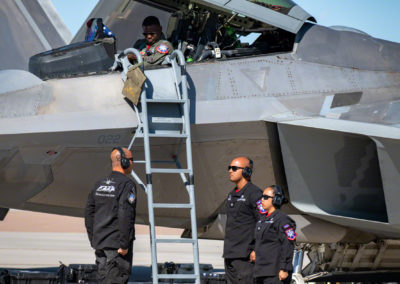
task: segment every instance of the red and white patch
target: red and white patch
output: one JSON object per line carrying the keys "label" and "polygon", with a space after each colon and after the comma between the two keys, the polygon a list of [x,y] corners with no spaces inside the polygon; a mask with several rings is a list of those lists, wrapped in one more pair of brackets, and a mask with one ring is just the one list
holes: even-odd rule
{"label": "red and white patch", "polygon": [[267,213],[267,209],[266,211],[262,206],[262,201],[260,200],[259,199],[256,203],[258,211],[262,214],[266,214]]}
{"label": "red and white patch", "polygon": [[294,241],[296,239],[297,235],[295,232],[296,231],[292,228],[289,228],[285,230],[285,233],[288,240]]}
{"label": "red and white patch", "polygon": [[145,51],[143,50],[141,51],[140,52],[140,53],[142,56],[145,55]]}
{"label": "red and white patch", "polygon": [[169,48],[168,45],[164,44],[159,44],[161,45],[158,45],[156,49],[159,53],[163,54],[167,54],[169,52]]}

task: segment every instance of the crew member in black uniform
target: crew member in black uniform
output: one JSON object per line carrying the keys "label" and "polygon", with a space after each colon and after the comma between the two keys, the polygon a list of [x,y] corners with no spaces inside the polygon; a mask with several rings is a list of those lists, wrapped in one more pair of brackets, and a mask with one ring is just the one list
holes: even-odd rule
{"label": "crew member in black uniform", "polygon": [[284,201],[284,197],[283,192],[279,186],[273,185],[266,188],[263,193],[261,202],[262,208],[260,209],[266,212],[257,223],[255,230],[256,243],[255,248],[256,257],[254,271],[254,276],[257,284],[291,283],[292,262],[294,250],[294,244],[296,237],[295,229],[296,225],[294,221],[279,209]]}
{"label": "crew member in black uniform", "polygon": [[259,218],[256,203],[262,197],[262,191],[256,186],[250,182],[251,175],[253,170],[253,162],[248,157],[238,157],[233,160],[228,167],[230,180],[237,185],[228,195],[226,203],[226,209],[227,219],[225,232],[224,249],[223,255],[225,263],[225,273],[228,284],[237,283],[253,283],[254,253],[254,244],[255,246],[254,231],[255,225]]}
{"label": "crew member in black uniform", "polygon": [[99,283],[127,283],[131,272],[133,252],[133,242],[135,238],[135,230],[134,225],[135,221],[136,199],[136,188],[134,182],[126,176],[132,171],[133,163],[132,152],[125,148],[117,147],[111,152],[112,171],[107,177],[97,182],[89,195],[85,212],[85,224],[91,246],[95,249],[96,263],[98,267],[97,276]]}

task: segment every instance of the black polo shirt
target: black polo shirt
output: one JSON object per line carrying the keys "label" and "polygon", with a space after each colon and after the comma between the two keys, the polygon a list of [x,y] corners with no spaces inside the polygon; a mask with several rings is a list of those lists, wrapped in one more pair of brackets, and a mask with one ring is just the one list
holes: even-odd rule
{"label": "black polo shirt", "polygon": [[238,192],[234,188],[229,194],[226,201],[226,212],[227,218],[225,234],[223,258],[247,258],[254,249],[255,242],[254,233],[255,225],[259,218],[259,213],[257,209],[257,201],[261,199],[262,193],[261,189],[249,182]]}

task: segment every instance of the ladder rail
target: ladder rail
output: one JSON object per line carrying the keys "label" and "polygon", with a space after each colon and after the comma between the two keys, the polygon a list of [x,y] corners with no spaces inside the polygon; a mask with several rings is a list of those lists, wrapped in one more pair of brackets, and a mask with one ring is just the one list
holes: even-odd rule
{"label": "ladder rail", "polygon": [[[149,130],[148,120],[147,103],[147,96],[146,92],[145,95],[141,97],[142,114],[144,118],[142,122],[143,132],[145,159],[146,163],[145,164],[146,176],[147,190],[148,208],[150,231],[150,241],[152,257],[152,269],[153,283],[158,283],[157,250],[156,238],[155,231],[155,220],[153,206],[154,201],[153,200],[152,177],[151,162]],[[145,81],[145,89],[147,89],[147,85]]]}
{"label": "ladder rail", "polygon": [[[138,136],[142,128],[142,123],[137,106],[135,105],[133,105],[136,116],[138,121],[138,125],[137,130],[136,130],[134,135],[128,147],[129,151],[131,149],[133,145],[135,140]],[[141,94],[141,96],[145,96],[146,95],[146,91],[144,89]],[[138,131],[139,129],[139,133]]]}
{"label": "ladder rail", "polygon": [[193,205],[191,209],[191,219],[192,237],[195,241],[193,245],[194,265],[194,271],[196,275],[200,275],[199,264],[199,251],[198,247],[196,211],[194,189],[194,178],[192,156],[191,140],[190,119],[190,115],[189,113],[190,109],[189,104],[190,102],[188,94],[186,68],[182,68],[183,73],[182,76],[182,89],[183,97],[186,101],[183,107],[184,107],[185,124],[184,125],[187,136],[186,141],[186,155],[188,168],[192,169],[190,174],[189,172],[189,186],[188,184],[190,203]]}

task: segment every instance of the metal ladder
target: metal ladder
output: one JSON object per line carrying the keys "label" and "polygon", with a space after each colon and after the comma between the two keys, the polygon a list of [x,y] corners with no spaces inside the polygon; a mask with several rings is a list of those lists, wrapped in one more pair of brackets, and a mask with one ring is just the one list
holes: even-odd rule
{"label": "metal ladder", "polygon": [[[129,150],[133,145],[137,138],[142,138],[144,143],[145,161],[135,161],[135,163],[144,163],[146,174],[146,185],[133,170],[131,174],[138,184],[145,190],[148,200],[148,207],[152,261],[152,273],[153,283],[158,283],[159,279],[190,279],[195,280],[195,283],[200,284],[200,277],[198,243],[196,217],[191,143],[189,105],[190,101],[188,97],[187,81],[184,56],[180,50],[176,50],[166,59],[172,66],[173,78],[174,92],[163,96],[157,95],[154,89],[152,98],[147,98],[147,79],[142,92],[140,102],[141,110],[134,106],[139,124],[137,129],[129,145]],[[157,264],[157,243],[191,243],[193,248],[194,268],[194,274],[159,274]],[[156,239],[154,211],[155,208],[162,208],[177,209],[185,208],[190,209],[191,227],[192,237],[189,239]],[[153,203],[153,194],[152,175],[157,173],[170,174],[179,174],[186,189],[189,195],[189,203]],[[178,155],[176,159],[172,161],[176,166],[176,168],[171,168],[153,167],[151,163],[171,163],[171,161],[151,161],[151,138],[162,138],[166,139],[170,138],[174,139],[178,138],[186,144],[186,150],[187,168],[181,168]],[[125,50],[125,54],[130,53],[134,53],[138,59],[138,63],[142,62],[141,54],[135,49],[131,48]],[[151,108],[156,105],[158,106],[157,117],[151,115]],[[159,112],[160,108],[166,111],[164,116]],[[178,110],[180,117],[176,117],[176,110]],[[166,125],[172,126],[172,130],[164,126]],[[161,130],[157,129],[157,125],[161,125]],[[172,112],[173,117],[169,116]]]}

